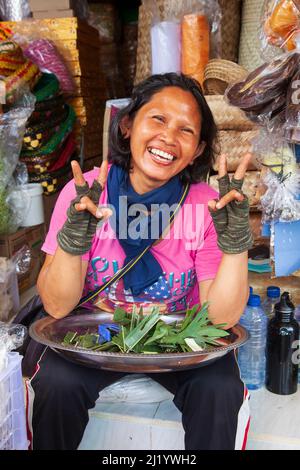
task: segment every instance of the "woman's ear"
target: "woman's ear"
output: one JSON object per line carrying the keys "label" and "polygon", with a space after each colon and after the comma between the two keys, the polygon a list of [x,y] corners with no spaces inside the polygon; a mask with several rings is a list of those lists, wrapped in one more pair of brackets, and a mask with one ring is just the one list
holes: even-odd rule
{"label": "woman's ear", "polygon": [[190,163],[190,165],[193,165],[194,161],[199,157],[201,156],[204,151],[206,146],[206,142],[202,141],[198,146],[193,159]]}
{"label": "woman's ear", "polygon": [[121,119],[120,124],[120,129],[122,134],[124,138],[125,139],[129,138],[131,134],[131,121],[128,115],[126,115]]}

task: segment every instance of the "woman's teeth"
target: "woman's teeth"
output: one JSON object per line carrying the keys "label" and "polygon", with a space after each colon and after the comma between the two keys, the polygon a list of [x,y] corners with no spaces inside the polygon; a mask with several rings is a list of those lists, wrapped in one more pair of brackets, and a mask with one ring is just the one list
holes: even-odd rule
{"label": "woman's teeth", "polygon": [[155,149],[148,149],[149,152],[153,155],[159,160],[163,162],[169,161],[169,162],[173,161],[175,157],[172,155],[168,153],[161,150]]}

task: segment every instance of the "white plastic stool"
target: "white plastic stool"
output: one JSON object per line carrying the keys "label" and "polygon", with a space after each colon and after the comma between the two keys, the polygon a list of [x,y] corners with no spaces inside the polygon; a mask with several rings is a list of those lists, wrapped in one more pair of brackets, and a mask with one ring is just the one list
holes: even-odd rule
{"label": "white plastic stool", "polygon": [[172,401],[174,396],[162,386],[150,378],[142,374],[132,374],[124,377],[101,392],[94,408],[89,412],[90,418],[79,448],[81,450],[184,450],[184,433],[181,422],[181,414]]}

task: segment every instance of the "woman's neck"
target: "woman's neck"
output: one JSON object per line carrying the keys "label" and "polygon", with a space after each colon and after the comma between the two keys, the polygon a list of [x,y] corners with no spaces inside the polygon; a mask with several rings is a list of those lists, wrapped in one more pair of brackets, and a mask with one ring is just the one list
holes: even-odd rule
{"label": "woman's neck", "polygon": [[129,174],[130,182],[133,188],[136,192],[137,193],[141,195],[163,186],[166,182],[164,180],[163,182],[151,179],[152,178],[147,178],[147,176],[143,174],[138,172],[137,169],[133,169],[135,170],[129,172]]}

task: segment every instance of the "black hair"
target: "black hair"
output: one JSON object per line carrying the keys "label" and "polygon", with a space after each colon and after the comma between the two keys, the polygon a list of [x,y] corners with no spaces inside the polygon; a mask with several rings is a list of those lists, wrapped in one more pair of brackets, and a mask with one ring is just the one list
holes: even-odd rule
{"label": "black hair", "polygon": [[127,171],[130,172],[130,139],[124,138],[120,126],[122,119],[127,115],[131,121],[140,108],[150,101],[152,96],[166,87],[174,86],[190,92],[195,98],[198,104],[202,120],[200,140],[199,143],[206,142],[206,146],[200,158],[195,159],[193,165],[188,165],[179,175],[183,183],[195,183],[205,180],[214,163],[216,150],[214,146],[217,134],[217,128],[212,114],[203,94],[200,84],[194,79],[181,73],[166,73],[153,75],[145,79],[134,87],[130,103],[119,111],[114,117],[110,125],[110,154],[109,158],[111,162],[117,164]]}

